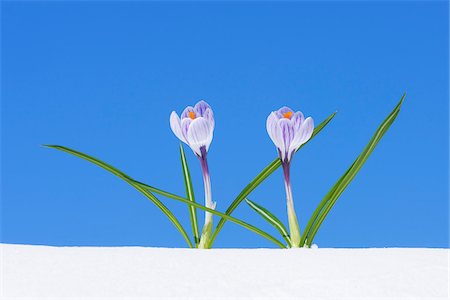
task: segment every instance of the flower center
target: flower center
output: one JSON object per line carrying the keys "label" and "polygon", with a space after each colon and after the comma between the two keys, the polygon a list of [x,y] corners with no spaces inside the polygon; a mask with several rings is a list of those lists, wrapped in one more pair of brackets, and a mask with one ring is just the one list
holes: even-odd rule
{"label": "flower center", "polygon": [[283,117],[286,118],[291,119],[291,117],[293,114],[293,112],[291,111],[289,111],[285,113],[284,112]]}
{"label": "flower center", "polygon": [[188,114],[191,119],[194,120],[196,117],[195,112],[191,111],[188,113]]}

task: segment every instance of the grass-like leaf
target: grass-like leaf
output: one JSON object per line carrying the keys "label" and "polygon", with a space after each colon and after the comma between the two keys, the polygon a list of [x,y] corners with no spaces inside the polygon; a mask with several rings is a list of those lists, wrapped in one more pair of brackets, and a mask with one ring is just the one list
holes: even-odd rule
{"label": "grass-like leaf", "polygon": [[287,243],[289,247],[291,247],[291,243],[288,231],[287,230],[281,221],[273,214],[268,210],[260,205],[246,198],[245,200],[248,205],[278,230]]}
{"label": "grass-like leaf", "polygon": [[328,214],[337,200],[360,170],[379,142],[390,127],[398,115],[406,94],[403,94],[399,102],[393,110],[382,123],[362,152],[356,159],[350,167],[325,196],[319,204],[309,221],[302,236],[300,243],[301,246],[305,244],[310,247],[317,232]]}
{"label": "grass-like leaf", "polygon": [[43,145],[47,147],[56,149],[73,155],[86,160],[110,172],[123,180],[132,186],[140,192],[147,198],[151,201],[164,213],[175,226],[182,235],[186,241],[189,247],[192,248],[193,246],[188,235],[183,227],[178,220],[168,208],[150,192],[135,182],[132,178],[116,168],[98,159],[67,147],[55,145]]}
{"label": "grass-like leaf", "polygon": [[241,220],[230,216],[225,213],[222,213],[216,210],[211,209],[182,197],[159,189],[141,182],[135,181],[135,183],[146,189],[164,196],[187,204],[211,213],[232,222],[237,224],[249,230],[254,232],[263,237],[271,241],[277,245],[281,248],[287,248],[284,244],[269,234],[260,229]]}
{"label": "grass-like leaf", "polygon": [[46,147],[52,148],[63,151],[86,160],[101,167],[122,179],[142,193],[163,211],[170,220],[182,234],[189,246],[192,248],[192,244],[186,232],[179,222],[167,207],[154,196],[151,192],[157,193],[163,196],[176,200],[219,216],[237,224],[262,236],[278,245],[281,248],[287,248],[284,244],[269,234],[243,221],[220,212],[209,208],[177,195],[170,193],[135,180],[131,177],[114,167],[98,159],[67,147],[54,145],[43,145]]}
{"label": "grass-like leaf", "polygon": [[[269,176],[278,168],[281,166],[281,162],[279,158],[276,158],[265,168],[244,188],[230,205],[224,214],[230,215],[250,193]],[[331,120],[335,116],[336,112],[332,114],[315,128],[311,138],[307,143],[317,135]],[[219,233],[227,220],[225,218],[221,218],[215,229],[215,230],[211,238],[211,246]],[[306,143],[305,142],[298,150],[303,147]]]}
{"label": "grass-like leaf", "polygon": [[[195,198],[194,193],[193,186],[189,169],[184,150],[183,146],[180,142],[180,156],[182,167],[184,180],[186,191],[186,198],[195,203]],[[196,247],[197,247],[200,240],[199,236],[197,216],[196,212],[196,208],[192,206],[189,206],[189,211],[192,230]]]}

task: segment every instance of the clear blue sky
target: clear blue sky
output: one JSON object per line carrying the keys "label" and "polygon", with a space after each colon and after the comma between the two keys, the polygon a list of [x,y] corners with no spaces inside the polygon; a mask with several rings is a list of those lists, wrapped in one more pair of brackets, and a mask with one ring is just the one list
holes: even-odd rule
{"label": "clear blue sky", "polygon": [[[293,192],[300,224],[304,228],[307,218],[328,190],[358,155],[380,123],[406,90],[408,94],[400,115],[359,174],[339,200],[315,239],[320,247],[448,247],[448,110],[448,2],[229,2],[121,2],[85,1],[58,3],[54,2],[2,1],[2,242],[56,245],[131,245],[184,247],[185,243],[171,223],[143,196],[109,173],[80,159],[55,150],[43,148],[40,144],[59,144],[74,148],[105,160],[140,180],[178,194],[184,194],[177,140],[169,128],[169,114],[201,99],[208,101],[215,111],[216,129],[209,156],[213,195],[218,210],[224,211],[241,189],[276,156],[276,151],[266,132],[265,120],[270,111],[286,104],[313,117],[317,124],[337,109],[338,114],[329,126],[294,158],[292,169]],[[269,208],[282,220],[286,221],[282,173],[278,170],[251,195],[251,199]],[[228,221],[215,243],[215,247],[276,247],[270,242]],[[276,234],[259,216],[244,204],[232,214]],[[203,198],[200,166],[190,150],[188,154],[198,200]],[[190,230],[186,205],[162,198]]]}

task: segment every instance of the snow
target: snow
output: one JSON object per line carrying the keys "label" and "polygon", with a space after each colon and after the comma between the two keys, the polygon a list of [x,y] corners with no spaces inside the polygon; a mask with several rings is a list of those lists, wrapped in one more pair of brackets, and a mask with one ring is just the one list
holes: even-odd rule
{"label": "snow", "polygon": [[165,248],[125,247],[58,247],[0,244],[1,299],[104,299],[285,299],[430,299],[449,299],[449,249],[409,248],[336,249],[323,248],[309,249],[224,249],[200,250]]}

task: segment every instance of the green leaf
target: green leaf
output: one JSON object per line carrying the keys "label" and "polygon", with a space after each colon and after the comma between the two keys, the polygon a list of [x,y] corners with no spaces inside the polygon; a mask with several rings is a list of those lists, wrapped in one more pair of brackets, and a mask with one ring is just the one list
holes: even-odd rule
{"label": "green leaf", "polygon": [[288,232],[283,224],[278,218],[265,208],[252,201],[247,198],[245,200],[248,205],[278,230],[287,243],[289,247],[291,247],[291,243]]}
{"label": "green leaf", "polygon": [[172,199],[191,205],[195,207],[209,212],[222,218],[237,224],[249,230],[254,232],[278,245],[281,248],[287,248],[284,244],[269,234],[260,229],[241,220],[230,216],[224,213],[222,213],[216,210],[211,209],[207,207],[191,201],[180,196],[164,191],[141,182],[135,181],[135,183],[144,188]]}
{"label": "green leaf", "polygon": [[[281,162],[279,158],[276,158],[253,179],[239,194],[231,204],[228,208],[225,213],[226,215],[230,215],[250,193],[269,176],[278,168],[281,166]],[[332,114],[315,128],[311,138],[307,143],[315,137],[331,120],[335,116],[336,112]],[[223,218],[221,218],[217,226],[211,239],[211,246],[215,239],[227,220]],[[305,145],[306,143],[297,150],[297,151]]]}
{"label": "green leaf", "polygon": [[355,177],[369,157],[379,142],[390,127],[398,115],[406,94],[403,94],[399,102],[393,110],[378,128],[373,136],[360,155],[356,159],[350,167],[325,196],[319,204],[309,221],[302,236],[302,239],[299,245],[304,245],[311,246],[311,245],[316,234],[326,217],[340,196]]}
{"label": "green leaf", "polygon": [[[180,142],[180,157],[182,165],[184,180],[186,191],[186,196],[190,201],[195,202],[194,191],[189,169],[184,150],[183,146]],[[196,212],[196,208],[192,206],[189,206],[190,220],[195,243],[196,247],[197,247],[200,240],[199,235],[197,217]]]}
{"label": "green leaf", "polygon": [[232,217],[211,209],[182,197],[156,188],[135,180],[116,168],[108,164],[93,157],[66,147],[53,145],[43,145],[46,147],[57,149],[71,154],[84,159],[101,167],[117,176],[125,181],[142,193],[159,207],[169,218],[183,235],[191,249],[192,245],[187,234],[179,222],[165,206],[151,193],[148,191],[152,191],[159,194],[187,204],[212,213],[244,227],[264,237],[273,242],[282,248],[286,248],[285,245],[269,234],[241,220]]}
{"label": "green leaf", "polygon": [[135,182],[132,178],[116,168],[100,160],[88,155],[72,149],[63,146],[53,145],[43,145],[46,147],[53,148],[73,155],[86,160],[101,167],[102,168],[110,172],[123,180],[132,186],[140,192],[157,206],[169,219],[175,226],[182,235],[191,249],[193,246],[186,232],[178,220],[168,208],[151,193]]}

